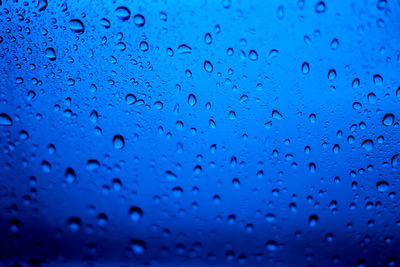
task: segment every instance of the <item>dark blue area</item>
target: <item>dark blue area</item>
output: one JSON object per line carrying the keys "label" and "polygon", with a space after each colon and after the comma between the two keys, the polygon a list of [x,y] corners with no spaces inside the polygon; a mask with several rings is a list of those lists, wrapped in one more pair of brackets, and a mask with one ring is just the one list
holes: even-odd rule
{"label": "dark blue area", "polygon": [[333,1],[298,0],[282,1],[209,0],[183,1],[0,0],[0,266],[358,266],[398,266],[400,258],[400,223],[399,194],[400,184],[400,0]]}

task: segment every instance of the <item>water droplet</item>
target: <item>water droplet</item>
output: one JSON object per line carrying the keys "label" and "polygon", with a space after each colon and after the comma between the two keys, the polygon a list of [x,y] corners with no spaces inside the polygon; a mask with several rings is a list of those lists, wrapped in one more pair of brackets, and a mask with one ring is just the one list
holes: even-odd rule
{"label": "water droplet", "polygon": [[127,94],[125,98],[127,104],[130,105],[135,103],[136,101],[136,97],[132,94]]}
{"label": "water droplet", "polygon": [[111,27],[111,24],[109,20],[105,18],[103,18],[100,20],[100,24],[107,29]]}
{"label": "water droplet", "polygon": [[253,61],[259,60],[258,59],[258,55],[256,51],[254,50],[250,50],[249,55],[249,59]]}
{"label": "water droplet", "polygon": [[178,47],[178,53],[181,54],[190,54],[192,52],[192,48],[184,44],[183,44],[179,46]]}
{"label": "water droplet", "polygon": [[129,19],[131,14],[129,9],[127,7],[121,6],[117,8],[116,9],[116,16],[123,21],[125,21]]}
{"label": "water droplet", "polygon": [[206,33],[204,39],[205,43],[208,45],[210,45],[212,42],[212,37],[210,33]]}
{"label": "water droplet", "polygon": [[87,161],[86,167],[88,171],[93,171],[100,167],[100,165],[99,161],[98,161],[94,159],[91,159]]}
{"label": "water droplet", "polygon": [[376,86],[381,86],[383,83],[383,78],[379,75],[377,74],[373,76],[373,81]]}
{"label": "water droplet", "polygon": [[216,128],[216,124],[214,120],[210,119],[209,122],[209,126],[212,128]]}
{"label": "water droplet", "polygon": [[313,113],[309,116],[309,120],[311,123],[315,123],[316,119],[316,115]]}
{"label": "water droplet", "polygon": [[357,78],[353,80],[352,85],[353,88],[358,88],[360,83],[360,80]]}
{"label": "water droplet", "polygon": [[4,113],[0,113],[0,125],[7,126],[12,126],[13,124],[13,122],[12,119],[9,117],[10,116]]}
{"label": "water droplet", "polygon": [[47,48],[46,51],[46,57],[50,59],[51,61],[55,61],[56,59],[56,54],[54,49],[50,47],[51,48]]}
{"label": "water droplet", "polygon": [[154,104],[154,108],[158,110],[162,110],[163,108],[163,103],[160,101],[156,101]]}
{"label": "water droplet", "polygon": [[67,222],[69,229],[72,232],[78,232],[81,228],[82,223],[80,218],[78,217],[70,217]]}
{"label": "water droplet", "polygon": [[146,246],[144,241],[136,239],[132,239],[134,240],[131,240],[131,247],[133,251],[135,254],[139,254],[139,255],[144,253]]}
{"label": "water droplet", "polygon": [[317,225],[318,221],[318,216],[316,215],[310,215],[309,218],[309,226],[311,227],[315,227]]}
{"label": "water droplet", "polygon": [[272,115],[272,117],[278,120],[282,120],[283,118],[283,117],[280,113],[279,111],[275,110],[273,110]]}
{"label": "water droplet", "polygon": [[308,63],[306,62],[305,61],[302,65],[302,71],[304,74],[308,74],[310,72],[310,68]]}
{"label": "water droplet", "polygon": [[242,103],[245,102],[248,98],[248,96],[246,95],[242,95],[239,100],[241,104]]}
{"label": "water droplet", "polygon": [[315,8],[316,13],[321,14],[319,13],[324,13],[326,10],[326,6],[324,2],[322,1],[320,1],[316,3]]}
{"label": "water droplet", "polygon": [[332,81],[336,78],[336,71],[334,69],[330,69],[328,73],[328,78],[331,82]]}
{"label": "water droplet", "polygon": [[145,23],[145,18],[140,14],[138,14],[134,16],[134,21],[135,25],[139,27],[143,27]]}
{"label": "water droplet", "polygon": [[389,185],[387,181],[383,180],[379,181],[376,184],[376,188],[379,192],[383,192],[387,190],[389,187]]}
{"label": "water droplet", "polygon": [[236,119],[236,115],[234,111],[229,111],[229,117],[231,120],[235,120]]}
{"label": "water droplet", "polygon": [[188,97],[188,102],[190,106],[195,106],[197,102],[197,100],[194,94],[190,94]]}
{"label": "water droplet", "polygon": [[92,123],[96,123],[98,120],[98,114],[96,110],[93,110],[90,115],[89,118]]}
{"label": "water droplet", "polygon": [[124,148],[125,144],[124,137],[120,135],[115,135],[113,138],[113,144],[116,149],[120,149]]}
{"label": "water droplet", "polygon": [[266,249],[271,252],[276,251],[277,249],[277,242],[273,240],[269,240],[271,241],[267,241],[266,244]]}
{"label": "water droplet", "polygon": [[385,114],[383,118],[382,123],[385,126],[389,126],[393,125],[394,121],[395,118],[393,114],[389,113],[387,114]]}
{"label": "water droplet", "polygon": [[141,41],[140,44],[140,49],[145,52],[149,50],[149,46],[147,42],[143,41]]}
{"label": "water droplet", "polygon": [[72,183],[76,181],[76,175],[73,169],[72,168],[68,168],[65,173],[65,179],[67,183]]}
{"label": "water droplet", "polygon": [[44,11],[47,7],[48,3],[47,0],[39,0],[38,3],[38,10],[40,11]]}
{"label": "water droplet", "polygon": [[285,14],[285,10],[283,6],[278,6],[277,11],[277,15],[278,19],[283,19]]}
{"label": "water droplet", "polygon": [[373,141],[371,139],[367,139],[363,141],[361,145],[362,145],[363,148],[367,151],[371,151],[373,147]]}
{"label": "water droplet", "polygon": [[354,110],[360,110],[362,108],[362,104],[358,102],[354,102],[352,106]]}
{"label": "water droplet", "polygon": [[210,61],[205,61],[204,64],[204,68],[206,72],[211,73],[213,70],[213,66]]}
{"label": "water droplet", "polygon": [[132,221],[136,222],[138,221],[142,218],[143,214],[143,213],[142,209],[136,206],[131,206],[129,210],[130,217]]}
{"label": "water droplet", "polygon": [[335,38],[331,41],[330,46],[332,50],[337,50],[339,46],[339,42],[338,39]]}
{"label": "water droplet", "polygon": [[168,170],[168,171],[165,172],[166,176],[166,179],[169,181],[175,181],[177,178],[176,174]]}
{"label": "water droplet", "polygon": [[81,20],[75,19],[71,19],[69,22],[70,25],[70,29],[74,32],[80,34],[84,33],[84,25]]}

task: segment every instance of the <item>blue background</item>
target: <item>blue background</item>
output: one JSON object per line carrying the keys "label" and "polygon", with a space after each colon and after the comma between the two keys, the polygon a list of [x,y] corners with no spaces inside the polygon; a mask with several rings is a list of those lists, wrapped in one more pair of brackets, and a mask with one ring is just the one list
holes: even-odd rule
{"label": "blue background", "polygon": [[205,1],[47,1],[3,1],[0,8],[0,266],[33,266],[395,266],[399,264],[400,244],[399,180],[400,176],[399,136],[400,98],[400,2],[391,0],[367,1],[247,1],[241,0]]}

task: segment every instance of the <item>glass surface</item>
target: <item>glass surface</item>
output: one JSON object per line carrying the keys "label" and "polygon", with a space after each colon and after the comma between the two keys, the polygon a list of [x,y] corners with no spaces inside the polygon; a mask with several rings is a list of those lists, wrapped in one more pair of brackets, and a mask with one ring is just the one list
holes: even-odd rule
{"label": "glass surface", "polygon": [[282,1],[262,0],[123,1],[65,0],[0,0],[0,266],[358,266],[398,266],[400,259],[400,153],[400,0],[337,1],[295,0]]}

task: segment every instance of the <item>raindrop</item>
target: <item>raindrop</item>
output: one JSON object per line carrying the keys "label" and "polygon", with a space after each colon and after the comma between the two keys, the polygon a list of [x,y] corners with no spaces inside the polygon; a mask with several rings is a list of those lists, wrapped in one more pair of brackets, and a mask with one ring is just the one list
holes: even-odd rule
{"label": "raindrop", "polygon": [[123,21],[125,21],[129,19],[131,14],[129,9],[127,7],[122,6],[118,7],[115,11],[116,11],[116,16]]}
{"label": "raindrop", "polygon": [[197,100],[194,94],[190,94],[188,97],[188,102],[190,106],[195,106],[197,102]]}
{"label": "raindrop", "polygon": [[322,1],[320,1],[316,3],[315,8],[316,13],[324,13],[326,10],[326,6],[324,2]]}
{"label": "raindrop", "polygon": [[11,126],[13,125],[13,121],[12,120],[8,115],[4,113],[0,113],[0,125],[7,126]]}
{"label": "raindrop", "polygon": [[120,149],[124,148],[125,144],[124,137],[120,135],[115,135],[113,138],[113,144],[116,149]]}
{"label": "raindrop", "polygon": [[56,59],[56,54],[54,49],[50,47],[51,48],[47,48],[46,51],[46,57],[50,59],[51,61],[55,61]]}
{"label": "raindrop", "polygon": [[208,45],[210,45],[212,42],[212,37],[210,33],[206,33],[204,39],[205,43]]}
{"label": "raindrop", "polygon": [[315,227],[317,225],[318,221],[318,216],[316,215],[310,215],[309,218],[309,226],[311,227]]}
{"label": "raindrop", "polygon": [[387,114],[385,114],[383,118],[382,123],[385,126],[389,126],[393,125],[394,121],[395,118],[393,114],[389,113]]}
{"label": "raindrop", "polygon": [[145,23],[145,18],[140,14],[138,14],[134,16],[134,21],[135,25],[139,27],[143,27]]}
{"label": "raindrop", "polygon": [[336,71],[334,69],[330,69],[328,73],[328,78],[331,82],[332,81],[336,78]]}
{"label": "raindrop", "polygon": [[149,46],[147,42],[143,41],[141,41],[140,44],[140,49],[145,52],[149,50]]}
{"label": "raindrop", "polygon": [[275,110],[273,110],[272,115],[272,117],[278,120],[282,120],[283,118],[283,117],[279,111]]}
{"label": "raindrop", "polygon": [[206,72],[211,73],[213,70],[213,66],[210,61],[205,61],[204,64],[204,68]]}
{"label": "raindrop", "polygon": [[257,61],[258,59],[258,55],[256,51],[254,50],[250,50],[249,55],[249,59],[253,61]]}
{"label": "raindrop", "polygon": [[192,48],[184,44],[183,44],[179,46],[178,47],[178,53],[181,54],[190,54],[192,52]]}
{"label": "raindrop", "polygon": [[143,214],[143,213],[142,209],[136,206],[131,206],[129,210],[129,214],[132,221],[136,222],[140,220],[142,218]]}
{"label": "raindrop", "polygon": [[305,61],[302,65],[302,71],[304,74],[308,74],[310,72],[310,68],[308,63],[306,62]]}
{"label": "raindrop", "polygon": [[69,229],[72,232],[77,232],[81,229],[82,223],[80,218],[78,217],[70,217],[67,222]]}
{"label": "raindrop", "polygon": [[76,19],[72,19],[68,22],[70,23],[70,28],[73,32],[81,34],[84,33],[84,25],[81,20]]}
{"label": "raindrop", "polygon": [[373,81],[376,86],[381,86],[383,83],[383,78],[379,75],[378,74],[373,76]]}
{"label": "raindrop", "polygon": [[376,184],[376,188],[379,192],[383,192],[387,190],[389,187],[389,185],[387,181],[383,180],[379,181]]}
{"label": "raindrop", "polygon": [[363,141],[361,145],[362,145],[363,148],[367,151],[371,151],[373,147],[373,141],[371,139],[367,139]]}

